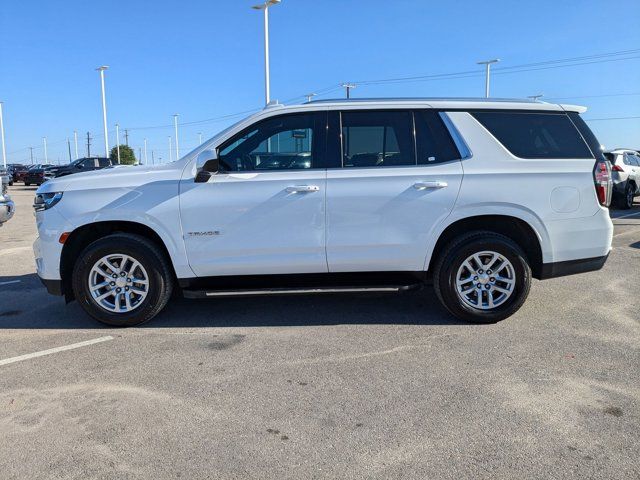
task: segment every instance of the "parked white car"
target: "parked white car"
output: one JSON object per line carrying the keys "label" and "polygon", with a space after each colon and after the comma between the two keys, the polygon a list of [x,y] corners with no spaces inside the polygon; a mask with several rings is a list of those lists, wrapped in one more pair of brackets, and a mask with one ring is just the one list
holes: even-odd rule
{"label": "parked white car", "polygon": [[579,115],[583,107],[516,100],[422,99],[316,101],[296,106],[274,105],[230,127],[175,163],[78,174],[49,181],[38,189],[35,204],[39,236],[34,245],[38,274],[50,292],[77,300],[91,316],[109,325],[130,326],[149,320],[159,313],[177,288],[187,297],[204,297],[331,292],[400,291],[432,283],[446,309],[460,319],[484,323],[500,321],[518,310],[528,295],[532,277],[541,279],[601,269],[611,248],[613,226],[607,208],[611,198],[611,173],[597,140]]}
{"label": "parked white car", "polygon": [[12,218],[15,212],[15,205],[8,193],[8,187],[11,182],[11,178],[6,169],[0,166],[0,226]]}

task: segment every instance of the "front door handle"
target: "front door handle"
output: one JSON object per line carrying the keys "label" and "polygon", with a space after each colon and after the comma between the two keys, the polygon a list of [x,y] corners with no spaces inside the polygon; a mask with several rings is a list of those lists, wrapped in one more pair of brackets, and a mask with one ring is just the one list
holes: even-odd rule
{"label": "front door handle", "polygon": [[419,190],[430,189],[437,189],[444,188],[448,186],[447,182],[439,181],[419,181],[413,184],[414,188]]}
{"label": "front door handle", "polygon": [[286,191],[290,193],[299,193],[316,192],[320,190],[319,186],[313,185],[294,185],[286,188]]}

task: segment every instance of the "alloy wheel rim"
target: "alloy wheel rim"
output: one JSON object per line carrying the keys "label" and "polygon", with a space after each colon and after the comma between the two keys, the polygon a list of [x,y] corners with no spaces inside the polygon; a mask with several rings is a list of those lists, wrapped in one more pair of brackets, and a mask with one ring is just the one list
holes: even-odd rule
{"label": "alloy wheel rim", "polygon": [[510,261],[502,254],[488,250],[472,254],[463,261],[456,274],[456,291],[459,298],[466,304],[474,308],[485,310],[491,310],[504,304],[513,294],[516,285],[515,270]]}
{"label": "alloy wheel rim", "polygon": [[94,302],[103,309],[113,313],[128,313],[139,307],[148,295],[149,287],[149,277],[145,269],[140,262],[130,255],[115,253],[104,256],[96,262],[90,271],[88,282],[89,291]]}

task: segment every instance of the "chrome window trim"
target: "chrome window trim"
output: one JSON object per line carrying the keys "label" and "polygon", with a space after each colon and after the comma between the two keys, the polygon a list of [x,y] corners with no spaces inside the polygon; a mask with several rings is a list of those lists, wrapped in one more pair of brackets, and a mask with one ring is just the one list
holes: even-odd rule
{"label": "chrome window trim", "polygon": [[473,154],[466,142],[462,136],[449,117],[446,112],[439,112],[439,114],[451,136],[460,154],[460,159],[463,160],[471,158]]}

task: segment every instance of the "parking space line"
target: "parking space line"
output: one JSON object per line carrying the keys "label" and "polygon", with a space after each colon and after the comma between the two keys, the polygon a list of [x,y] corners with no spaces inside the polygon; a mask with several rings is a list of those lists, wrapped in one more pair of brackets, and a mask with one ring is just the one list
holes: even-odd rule
{"label": "parking space line", "polygon": [[0,282],[0,286],[12,284],[19,283],[22,281],[20,280],[14,280],[10,281]]}
{"label": "parking space line", "polygon": [[43,356],[74,349],[99,343],[111,340],[113,340],[113,336],[106,336],[86,341],[50,349],[5,359],[0,361],[0,366],[9,364],[29,359]]}
{"label": "parking space line", "polygon": [[630,217],[637,215],[640,215],[640,212],[634,212],[632,213],[620,216],[614,217],[612,217],[612,220],[620,219]]}

